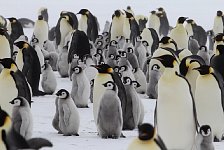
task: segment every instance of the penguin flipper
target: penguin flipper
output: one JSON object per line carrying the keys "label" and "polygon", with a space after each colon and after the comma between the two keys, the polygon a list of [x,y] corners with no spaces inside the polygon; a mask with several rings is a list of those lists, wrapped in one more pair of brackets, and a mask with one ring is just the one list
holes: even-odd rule
{"label": "penguin flipper", "polygon": [[160,136],[158,134],[157,138],[154,139],[154,140],[161,149],[162,150],[168,150]]}
{"label": "penguin flipper", "polygon": [[55,31],[56,45],[58,46],[60,44],[61,40],[60,25],[61,18],[60,18],[57,23],[56,28],[55,26]]}
{"label": "penguin flipper", "polygon": [[9,146],[7,142],[6,135],[6,131],[3,129],[1,132],[2,137],[1,138],[3,142],[3,145],[4,143],[7,150],[9,149]]}
{"label": "penguin flipper", "polygon": [[41,149],[43,147],[53,147],[53,145],[49,140],[42,138],[33,138],[27,141],[30,147],[30,148],[35,149]]}
{"label": "penguin flipper", "polygon": [[68,105],[67,104],[63,104],[62,106],[64,113],[64,121],[66,126],[70,125],[69,124],[69,120],[71,113],[71,112]]}

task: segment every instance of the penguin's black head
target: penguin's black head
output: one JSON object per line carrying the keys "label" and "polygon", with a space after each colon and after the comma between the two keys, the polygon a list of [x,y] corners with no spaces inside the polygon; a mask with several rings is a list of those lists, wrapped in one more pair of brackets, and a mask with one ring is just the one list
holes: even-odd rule
{"label": "penguin's black head", "polygon": [[17,19],[13,17],[7,19],[11,22],[9,23],[16,23],[17,21]]}
{"label": "penguin's black head", "polygon": [[127,6],[127,10],[131,10],[131,6]]}
{"label": "penguin's black head", "polygon": [[64,89],[60,89],[56,94],[56,96],[57,96],[62,99],[67,99],[69,96],[69,92],[68,91]]}
{"label": "penguin's black head", "polygon": [[187,18],[188,17],[179,17],[178,19],[178,23],[181,24],[183,24]]}
{"label": "penguin's black head", "polygon": [[200,74],[203,75],[209,74],[214,72],[213,68],[207,65],[201,65],[200,67],[192,69],[195,70],[199,71]]}
{"label": "penguin's black head", "polygon": [[146,47],[149,46],[148,42],[144,40],[143,42],[142,40],[142,44]]}
{"label": "penguin's black head", "polygon": [[16,97],[16,99],[15,97],[12,101],[8,102],[15,106],[26,106],[27,103],[26,102],[27,100],[25,98],[21,97]]}
{"label": "penguin's black head", "polygon": [[81,73],[82,72],[82,68],[79,66],[77,66],[73,68],[74,73],[77,74]]}
{"label": "penguin's black head", "polygon": [[189,19],[185,21],[188,23],[191,24],[195,21],[194,20],[190,19]]}
{"label": "penguin's black head", "polygon": [[18,47],[20,49],[28,48],[29,46],[30,45],[26,42],[24,41],[20,41],[13,44]]}
{"label": "penguin's black head", "polygon": [[174,67],[174,63],[177,62],[176,58],[174,56],[170,55],[161,55],[163,56],[155,57],[154,57],[150,59],[155,59],[160,61],[166,68],[173,68]]}
{"label": "penguin's black head", "polygon": [[203,45],[201,46],[200,46],[199,50],[203,50],[203,51],[207,52],[207,47]]}
{"label": "penguin's black head", "polygon": [[82,9],[77,13],[83,15],[87,15],[89,12],[89,10],[87,9]]}
{"label": "penguin's black head", "polygon": [[110,54],[108,57],[113,60],[115,60],[115,58],[114,54]]}
{"label": "penguin's black head", "polygon": [[169,37],[168,36],[164,36],[159,42],[159,43],[166,44],[170,43],[171,40],[173,40]]}
{"label": "penguin's black head", "polygon": [[99,35],[98,34],[97,39],[102,40],[103,38],[103,36],[101,35]]}
{"label": "penguin's black head", "polygon": [[11,119],[6,111],[2,110],[1,105],[0,107],[0,126],[1,130],[3,127],[3,129],[5,128],[9,129],[11,126]]}
{"label": "penguin's black head", "polygon": [[149,12],[152,14],[156,14],[156,11],[152,10],[154,11]]}
{"label": "penguin's black head", "polygon": [[122,51],[120,55],[122,55],[120,56],[126,58],[127,56],[127,52],[126,51]]}
{"label": "penguin's black head", "polygon": [[133,53],[134,51],[132,47],[128,47],[127,49],[127,53]]}
{"label": "penguin's black head", "polygon": [[132,79],[129,77],[123,77],[123,84],[126,85],[131,85],[132,83]]}
{"label": "penguin's black head", "polygon": [[142,35],[141,37],[140,35],[136,37],[136,41],[138,42],[142,40]]}
{"label": "penguin's black head", "polygon": [[224,35],[223,33],[219,33],[215,36],[214,40],[218,42],[223,41],[223,37]]}
{"label": "penguin's black head", "polygon": [[96,52],[99,54],[102,54],[102,52],[103,54],[102,49],[98,48]]}
{"label": "penguin's black head", "polygon": [[91,66],[96,68],[97,69],[99,73],[113,73],[113,71],[112,67],[111,67],[107,64],[102,64],[100,65],[91,65]]}
{"label": "penguin's black head", "polygon": [[4,68],[10,69],[14,67],[14,65],[17,69],[17,66],[15,62],[12,58],[2,58],[4,59],[0,59],[0,64],[2,64]]}
{"label": "penguin's black head", "polygon": [[121,14],[120,10],[116,10],[114,13],[116,17],[120,17],[121,15]]}
{"label": "penguin's black head", "polygon": [[163,13],[164,10],[161,6],[160,8],[159,6],[158,11],[162,11]]}
{"label": "penguin's black head", "polygon": [[113,68],[114,72],[119,73],[119,66],[116,66]]}
{"label": "penguin's black head", "polygon": [[146,123],[143,124],[138,126],[139,137],[138,135],[138,137],[139,139],[144,141],[152,139],[154,137],[155,131],[154,127],[150,124]]}
{"label": "penguin's black head", "polygon": [[107,82],[103,84],[101,84],[109,90],[117,91],[116,90],[116,86],[114,82],[113,81],[109,81]]}
{"label": "penguin's black head", "polygon": [[222,54],[224,54],[224,45],[217,45],[216,48],[219,53],[219,55]]}
{"label": "penguin's black head", "polygon": [[160,68],[161,67],[157,64],[154,64],[151,68],[151,70],[158,71]]}
{"label": "penguin's black head", "polygon": [[217,16],[221,17],[223,14],[223,12],[219,10],[218,12],[217,10]]}
{"label": "penguin's black head", "polygon": [[31,41],[31,43],[35,44],[39,43],[39,40],[35,37],[33,37]]}
{"label": "penguin's black head", "polygon": [[127,70],[129,68],[125,65],[121,66],[120,65],[119,71],[122,72]]}
{"label": "penguin's black head", "polygon": [[210,126],[208,125],[204,125],[200,127],[200,131],[199,131],[201,135],[205,137],[211,135],[211,133],[212,131]]}
{"label": "penguin's black head", "polygon": [[0,28],[0,35],[4,35],[5,36],[7,32],[7,29],[5,28]]}
{"label": "penguin's black head", "polygon": [[41,15],[39,15],[38,18],[38,20],[43,20],[43,16]]}
{"label": "penguin's black head", "polygon": [[114,40],[113,39],[110,43],[110,46],[117,46],[118,42]]}
{"label": "penguin's black head", "polygon": [[126,18],[130,18],[129,19],[133,18],[133,15],[130,13],[124,10],[126,15]]}
{"label": "penguin's black head", "polygon": [[139,82],[137,81],[132,81],[132,84],[134,88],[137,88],[141,86]]}
{"label": "penguin's black head", "polygon": [[120,55],[116,55],[116,59],[118,62],[121,57]]}

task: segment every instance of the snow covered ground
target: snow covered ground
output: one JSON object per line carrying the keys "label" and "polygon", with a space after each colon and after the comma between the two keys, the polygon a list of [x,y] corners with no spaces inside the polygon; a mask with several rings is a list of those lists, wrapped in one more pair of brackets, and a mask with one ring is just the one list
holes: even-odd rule
{"label": "snow covered ground", "polygon": [[[174,26],[178,17],[181,16],[186,16],[194,19],[198,24],[203,26],[207,30],[211,29],[213,24],[213,19],[218,9],[223,10],[224,2],[223,0],[214,0],[210,1],[198,0],[167,0],[169,1],[161,0],[113,0],[109,1],[103,0],[64,0],[66,1],[58,0],[15,0],[2,0],[0,7],[0,15],[7,17],[11,17],[13,16],[19,18],[24,17],[29,18],[35,21],[37,18],[37,10],[43,6],[48,8],[49,16],[49,23],[50,27],[55,26],[60,12],[63,10],[71,11],[77,13],[82,8],[88,8],[93,14],[97,16],[102,29],[106,20],[111,21],[111,16],[115,9],[125,9],[129,4],[135,12],[135,14],[142,14],[148,16],[149,12],[161,6],[164,7],[167,12],[169,20],[171,25]],[[53,129],[51,124],[55,111],[55,107],[54,103],[56,95],[50,95],[52,96],[34,97],[33,102],[32,110],[34,121],[34,132],[33,137],[43,137],[49,139],[54,144],[53,150],[60,150],[64,149],[69,150],[77,149],[94,150],[103,150],[105,149],[110,150],[114,149],[119,150],[125,150],[132,138],[136,137],[137,133],[137,130],[131,131],[125,131],[123,132],[126,138],[114,139],[100,139],[97,135],[95,124],[93,118],[92,104],[89,104],[90,108],[78,109],[81,120],[80,122],[79,137],[67,137],[57,134],[57,131]],[[155,104],[155,100],[147,99],[145,95],[141,95],[145,108],[145,122],[153,123],[153,117]],[[65,88],[70,91],[71,89],[71,83],[68,78],[60,78],[58,73],[56,73],[58,85],[57,89]],[[216,150],[224,150],[224,141],[219,143],[215,143]],[[24,31],[30,38],[32,34],[32,28]]]}

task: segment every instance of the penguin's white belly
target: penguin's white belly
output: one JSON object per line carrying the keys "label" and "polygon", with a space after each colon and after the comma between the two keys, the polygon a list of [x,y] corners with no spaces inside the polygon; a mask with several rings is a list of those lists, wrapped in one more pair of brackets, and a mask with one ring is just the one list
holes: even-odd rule
{"label": "penguin's white belly", "polygon": [[85,32],[87,35],[87,27],[88,29],[87,21],[87,17],[82,15],[80,19],[79,18],[79,23],[78,28],[79,30]]}
{"label": "penguin's white belly", "polygon": [[124,22],[123,18],[114,18],[112,22],[111,29],[111,40],[116,40],[116,36],[123,36],[123,30]]}
{"label": "penguin's white belly", "polygon": [[142,39],[142,41],[147,41],[149,45],[151,51],[151,47],[153,43],[153,40],[151,32],[149,29],[146,28],[142,30],[144,31],[141,33]]}
{"label": "penguin's white belly", "polygon": [[158,85],[158,89],[157,112],[157,117],[158,133],[164,141],[168,149],[190,150],[194,142],[194,138],[196,133],[196,129],[193,112],[193,106],[191,97],[187,83],[184,83],[184,81],[185,80],[176,78],[169,82],[164,83],[163,79],[162,78],[161,80],[162,76],[159,81]]}
{"label": "penguin's white belly", "polygon": [[102,84],[103,84],[109,81],[113,81],[112,76],[109,74],[97,74],[95,79],[94,81],[93,96],[93,109],[95,124],[97,121],[98,111],[100,103],[100,101],[106,89]]}
{"label": "penguin's white belly", "polygon": [[65,44],[65,38],[67,35],[72,29],[72,27],[66,22],[68,21],[62,20],[60,22],[60,27],[61,37],[60,44],[60,48],[64,48],[62,47],[65,46],[66,42]]}
{"label": "penguin's white belly", "polygon": [[194,98],[195,96],[196,82],[196,80],[199,74],[198,71],[194,70],[192,70],[186,75],[186,79],[190,82],[189,83],[191,86],[191,90]]}
{"label": "penguin's white belly", "polygon": [[218,34],[219,33],[223,33],[224,28],[223,25],[222,18],[220,17],[216,17],[214,21],[213,28],[214,35]]}
{"label": "penguin's white belly", "polygon": [[22,71],[24,64],[23,59],[23,55],[21,50],[19,50],[16,57],[16,63],[19,70]]}
{"label": "penguin's white belly", "polygon": [[34,32],[35,37],[39,40],[39,44],[37,44],[41,47],[39,48],[43,48],[43,45],[44,41],[48,40],[48,24],[44,21],[40,21],[42,22],[35,23]]}
{"label": "penguin's white belly", "polygon": [[190,24],[186,24],[185,28],[187,32],[188,36],[188,37],[193,36],[193,30],[191,25]]}
{"label": "penguin's white belly", "polygon": [[174,28],[172,31],[171,29],[170,37],[177,43],[178,49],[188,48],[188,38],[187,33],[184,27],[178,27]]}
{"label": "penguin's white belly", "polygon": [[5,36],[0,35],[0,59],[5,58],[10,58],[11,57],[11,53],[10,46],[8,41],[5,37]]}
{"label": "penguin's white belly", "polygon": [[123,32],[125,39],[130,39],[131,29],[130,31],[130,26],[129,19],[125,18],[124,22],[123,31]]}
{"label": "penguin's white belly", "polygon": [[204,78],[199,76],[197,80],[197,84],[195,96],[195,102],[197,111],[198,121],[200,125],[206,125],[206,124],[210,125],[213,133],[218,139],[224,132],[224,115],[221,102],[221,92],[220,90],[217,82],[216,79],[209,77],[204,77]]}
{"label": "penguin's white belly", "polygon": [[14,99],[14,98],[18,96],[18,91],[16,87],[16,85],[13,79],[10,75],[6,76],[4,76],[0,75],[0,102],[1,108],[7,112],[11,117],[12,113],[12,109],[13,107],[9,102]]}

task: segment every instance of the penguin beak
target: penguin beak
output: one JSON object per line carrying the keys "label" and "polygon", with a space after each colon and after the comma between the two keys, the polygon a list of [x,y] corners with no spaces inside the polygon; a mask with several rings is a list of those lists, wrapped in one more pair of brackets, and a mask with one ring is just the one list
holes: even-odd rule
{"label": "penguin beak", "polygon": [[14,104],[14,101],[13,100],[9,102],[10,104]]}
{"label": "penguin beak", "polygon": [[153,57],[149,59],[155,59],[160,61],[164,60],[162,58],[158,57]]}

